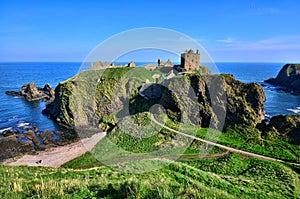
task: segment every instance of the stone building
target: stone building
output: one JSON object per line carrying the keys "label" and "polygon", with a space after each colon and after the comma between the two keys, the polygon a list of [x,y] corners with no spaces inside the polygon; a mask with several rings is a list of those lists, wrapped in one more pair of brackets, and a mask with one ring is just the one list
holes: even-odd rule
{"label": "stone building", "polygon": [[167,61],[168,62],[164,62],[159,59],[158,60],[158,66],[171,67],[173,67],[173,64],[169,58]]}
{"label": "stone building", "polygon": [[200,64],[200,54],[198,49],[195,53],[192,49],[188,50],[187,52],[187,50],[183,53],[181,55],[181,67],[188,71],[191,70],[195,70],[199,68]]}
{"label": "stone building", "polygon": [[136,65],[134,61],[131,61],[128,65],[128,67],[136,67]]}

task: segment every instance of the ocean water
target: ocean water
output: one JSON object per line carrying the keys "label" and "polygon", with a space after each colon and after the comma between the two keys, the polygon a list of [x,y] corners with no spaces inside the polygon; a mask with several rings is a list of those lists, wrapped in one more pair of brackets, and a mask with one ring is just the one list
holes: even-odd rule
{"label": "ocean water", "polygon": [[[6,129],[13,128],[13,129],[25,127],[29,125],[38,125],[40,130],[55,129],[61,128],[41,113],[45,106],[45,102],[28,102],[21,98],[9,96],[5,94],[5,91],[10,90],[19,90],[24,83],[36,82],[37,86],[43,87],[48,82],[54,89],[58,83],[67,79],[75,75],[80,70],[81,63],[35,63],[0,63],[0,133]],[[217,63],[216,65],[221,73],[231,73],[239,80],[246,82],[260,82],[271,77],[275,77],[284,64],[285,63]],[[267,99],[265,106],[266,114],[272,116],[280,114],[290,114],[295,113],[300,114],[300,97],[291,95],[283,92],[278,92],[274,86],[268,85],[270,86],[264,87],[266,93]]]}
{"label": "ocean water", "polygon": [[23,85],[32,82],[36,82],[37,86],[42,87],[48,82],[54,89],[60,81],[63,81],[75,75],[79,70],[81,63],[0,63],[0,132],[10,128],[16,129],[17,128],[25,128],[29,125],[37,125],[40,130],[47,130],[49,129],[56,130],[60,128],[51,120],[40,112],[45,108],[45,102],[28,102],[21,98],[10,96],[5,94],[5,91],[10,90],[18,91]]}
{"label": "ocean water", "polygon": [[[232,74],[239,80],[247,83],[252,82],[263,83],[263,81],[272,77],[276,77],[279,72],[286,63],[216,63],[218,68],[221,73],[228,73]],[[282,91],[277,90],[275,86],[264,83],[265,84],[264,89],[266,96],[265,111],[267,116],[273,116],[281,114],[300,114],[300,96],[296,96]]]}

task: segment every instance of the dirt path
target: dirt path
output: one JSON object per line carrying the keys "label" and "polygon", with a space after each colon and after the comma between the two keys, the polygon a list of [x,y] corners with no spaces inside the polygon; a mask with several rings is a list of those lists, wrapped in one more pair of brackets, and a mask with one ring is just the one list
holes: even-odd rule
{"label": "dirt path", "polygon": [[101,133],[98,133],[88,138],[85,138],[79,141],[63,146],[55,147],[44,150],[46,151],[41,151],[36,155],[25,155],[20,158],[16,160],[10,159],[3,162],[3,164],[19,166],[19,165],[36,166],[48,166],[57,168],[61,166],[63,164],[73,159],[82,155],[93,148],[106,134],[105,132]]}
{"label": "dirt path", "polygon": [[287,162],[283,160],[266,156],[253,153],[237,149],[233,148],[223,145],[217,143],[202,139],[198,137],[191,135],[172,129],[157,121],[151,113],[151,120],[160,126],[166,129],[181,135],[192,138],[193,139],[198,140],[202,142],[206,143],[210,145],[219,147],[224,149],[230,152],[237,153],[244,155],[253,157],[268,160],[280,162],[289,163],[300,166],[300,164],[299,163],[295,163]]}
{"label": "dirt path", "polygon": [[[19,166],[19,165],[36,166],[47,166],[59,168],[63,164],[73,159],[82,155],[93,148],[106,134],[105,132],[96,134],[89,138],[85,138],[77,142],[68,145],[51,148],[44,151],[39,152],[39,154],[35,155],[25,155],[17,160],[9,159],[2,163],[3,164]],[[162,127],[178,134],[206,143],[210,145],[215,146],[222,148],[226,150],[226,152],[216,155],[226,155],[231,152],[262,159],[280,162],[284,162],[289,163],[283,160],[253,153],[233,148],[216,143],[191,135],[172,129],[162,124],[155,119],[153,115],[151,115],[151,120]],[[292,164],[300,166],[300,163],[291,163]]]}

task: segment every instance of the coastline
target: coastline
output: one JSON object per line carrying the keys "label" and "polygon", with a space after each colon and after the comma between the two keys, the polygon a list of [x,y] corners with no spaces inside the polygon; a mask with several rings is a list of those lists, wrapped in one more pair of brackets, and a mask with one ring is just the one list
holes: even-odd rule
{"label": "coastline", "polygon": [[93,148],[106,134],[106,132],[101,132],[94,135],[88,138],[85,138],[73,143],[67,145],[49,148],[44,151],[37,152],[39,153],[35,155],[30,155],[26,154],[21,157],[17,159],[11,158],[4,161],[1,163],[4,164],[14,166],[19,166],[23,165],[30,166],[42,166],[58,168],[65,163],[82,155]]}

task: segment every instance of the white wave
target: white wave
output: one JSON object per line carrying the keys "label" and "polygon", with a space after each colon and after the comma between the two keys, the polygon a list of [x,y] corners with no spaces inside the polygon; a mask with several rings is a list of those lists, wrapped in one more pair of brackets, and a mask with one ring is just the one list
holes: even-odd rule
{"label": "white wave", "polygon": [[270,118],[271,118],[271,115],[267,114],[265,114],[265,117]]}
{"label": "white wave", "polygon": [[29,126],[31,124],[29,123],[24,122],[24,123],[17,124],[19,125],[17,126],[18,128],[26,126]]}
{"label": "white wave", "polygon": [[300,114],[300,107],[295,108],[297,109],[286,109],[289,111],[293,112],[297,114]]}
{"label": "white wave", "polygon": [[5,131],[13,129],[10,127],[7,128],[2,129],[1,128],[0,133],[6,132]]}

